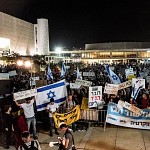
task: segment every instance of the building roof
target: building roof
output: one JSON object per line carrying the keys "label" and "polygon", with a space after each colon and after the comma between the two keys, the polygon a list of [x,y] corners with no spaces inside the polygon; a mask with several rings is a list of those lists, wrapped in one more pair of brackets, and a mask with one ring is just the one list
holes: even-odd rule
{"label": "building roof", "polygon": [[150,42],[111,42],[109,43],[97,43],[89,44],[85,44],[85,50],[117,50],[121,49],[121,50],[125,49],[123,50],[132,49],[150,49]]}

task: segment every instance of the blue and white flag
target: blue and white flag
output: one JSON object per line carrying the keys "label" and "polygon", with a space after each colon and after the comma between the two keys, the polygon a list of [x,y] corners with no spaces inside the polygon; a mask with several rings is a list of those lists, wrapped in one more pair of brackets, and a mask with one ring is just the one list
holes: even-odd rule
{"label": "blue and white flag", "polygon": [[132,81],[132,91],[131,96],[135,101],[138,95],[140,90],[144,88],[145,88],[145,79],[141,79],[133,78]]}
{"label": "blue and white flag", "polygon": [[56,83],[45,86],[38,88],[37,89],[36,103],[37,111],[40,111],[45,110],[45,109],[50,101],[51,98],[54,98],[55,103],[61,104],[66,101],[67,95],[67,91],[66,87],[65,80],[60,80],[62,81],[56,82]]}
{"label": "blue and white flag", "polygon": [[80,72],[79,73],[79,68],[77,66],[77,79],[81,79],[82,81],[82,76]]}
{"label": "blue and white flag", "polygon": [[48,66],[47,76],[47,80],[48,80],[52,79],[53,81],[53,77],[52,72],[49,65]]}
{"label": "blue and white flag", "polygon": [[64,63],[62,63],[61,76],[62,77],[64,77],[66,72],[66,67]]}
{"label": "blue and white flag", "polygon": [[120,79],[111,69],[108,65],[105,65],[105,69],[109,77],[113,84],[120,84],[121,83]]}

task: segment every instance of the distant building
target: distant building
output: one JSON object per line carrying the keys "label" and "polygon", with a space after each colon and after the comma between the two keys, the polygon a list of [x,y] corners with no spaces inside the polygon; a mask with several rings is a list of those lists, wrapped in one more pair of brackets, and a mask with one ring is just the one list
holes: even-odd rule
{"label": "distant building", "polygon": [[40,55],[44,55],[48,54],[49,50],[49,37],[48,20],[46,19],[37,19],[37,24],[33,24],[17,18],[6,14],[2,12],[0,12],[0,53],[6,52],[6,51],[18,53],[21,55],[25,56],[26,55],[32,55],[36,54]]}
{"label": "distant building", "polygon": [[125,63],[133,60],[140,62],[150,63],[150,42],[112,42],[108,43],[99,43],[89,44],[85,44],[85,50],[66,51],[62,51],[59,55],[55,52],[49,52],[49,54],[50,55],[46,56],[46,61],[52,61],[56,64],[58,60],[62,60],[67,63],[75,62],[79,62],[81,61],[85,63],[91,64],[92,63],[114,63],[125,62]]}

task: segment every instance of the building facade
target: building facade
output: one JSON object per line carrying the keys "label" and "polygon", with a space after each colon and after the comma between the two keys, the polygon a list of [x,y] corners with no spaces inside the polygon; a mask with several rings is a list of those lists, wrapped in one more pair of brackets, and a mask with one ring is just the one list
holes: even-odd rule
{"label": "building facade", "polygon": [[74,62],[79,62],[81,61],[88,64],[97,63],[117,63],[122,62],[126,63],[133,60],[140,62],[150,63],[150,42],[116,42],[112,43],[106,43],[86,44],[85,46],[85,50],[66,51],[62,51],[59,55],[55,52],[49,52],[49,54],[50,55],[46,56],[46,61],[52,61],[56,64],[58,60],[62,60],[67,63]]}
{"label": "building facade", "polygon": [[[27,55],[33,55],[37,54],[40,55],[44,55],[48,53],[49,49],[49,39],[48,20],[46,19],[38,19],[36,25],[33,24],[17,18],[6,14],[2,12],[0,12],[0,53],[5,52],[3,51],[8,51],[16,53],[20,53],[19,54],[24,56]],[[4,43],[4,41],[9,41]]]}

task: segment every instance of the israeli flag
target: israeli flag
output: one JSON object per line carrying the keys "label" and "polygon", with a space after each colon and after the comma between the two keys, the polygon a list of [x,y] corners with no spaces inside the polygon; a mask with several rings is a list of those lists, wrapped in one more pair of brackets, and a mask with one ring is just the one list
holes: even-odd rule
{"label": "israeli flag", "polygon": [[119,77],[113,72],[109,66],[110,65],[105,65],[105,69],[109,77],[113,84],[120,84],[121,82]]}
{"label": "israeli flag", "polygon": [[48,66],[47,76],[47,80],[48,80],[52,79],[53,81],[53,77],[52,72],[49,65]]}
{"label": "israeli flag", "polygon": [[66,67],[64,63],[62,63],[61,76],[62,77],[64,77],[66,72]]}
{"label": "israeli flag", "polygon": [[82,81],[82,76],[79,71],[79,68],[77,66],[77,79],[81,79]]}
{"label": "israeli flag", "polygon": [[57,105],[64,103],[66,101],[67,95],[67,91],[66,87],[65,80],[60,80],[62,81],[56,82],[56,83],[45,86],[38,88],[37,87],[36,103],[37,111],[40,111],[45,110],[45,109],[50,101],[51,98],[54,98],[55,103],[59,104]]}
{"label": "israeli flag", "polygon": [[145,79],[141,79],[133,78],[132,81],[132,91],[131,96],[135,101],[141,89],[145,88]]}

